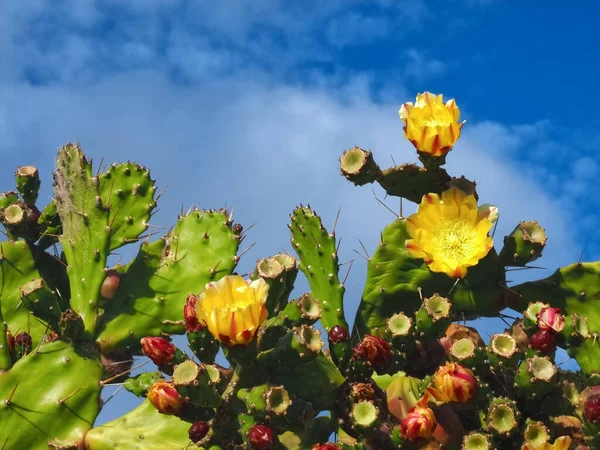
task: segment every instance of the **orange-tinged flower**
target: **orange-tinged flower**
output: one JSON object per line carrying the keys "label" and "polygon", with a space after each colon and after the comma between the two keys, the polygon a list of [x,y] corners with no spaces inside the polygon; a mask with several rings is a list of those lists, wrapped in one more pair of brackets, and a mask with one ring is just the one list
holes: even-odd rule
{"label": "orange-tinged flower", "polygon": [[417,96],[415,105],[411,102],[403,104],[399,112],[400,117],[404,124],[405,137],[410,140],[419,152],[438,157],[448,153],[458,139],[464,122],[459,123],[460,112],[454,99],[443,103],[443,96],[426,92]]}
{"label": "orange-tinged flower", "polygon": [[260,326],[267,317],[268,313],[265,304],[269,287],[263,279],[246,282],[241,276],[234,275],[224,277],[219,281],[207,284],[206,289],[198,298],[196,306],[196,311],[199,321],[206,326],[212,335],[224,344],[230,346],[247,346],[255,336]]}
{"label": "orange-tinged flower", "polygon": [[473,397],[477,389],[477,381],[473,375],[472,371],[456,363],[451,362],[437,369],[433,379],[433,386],[427,387],[427,393],[436,400],[443,403],[452,402],[466,403]]}
{"label": "orange-tinged flower", "polygon": [[430,408],[417,405],[410,410],[405,418],[401,422],[401,428],[400,430],[402,437],[408,440],[415,440],[419,438],[430,438],[436,426],[436,419],[434,413]]}
{"label": "orange-tinged flower", "polygon": [[428,194],[424,195],[416,213],[407,218],[406,230],[412,239],[406,240],[406,248],[415,258],[423,258],[433,272],[443,272],[453,278],[461,278],[466,276],[468,267],[476,265],[480,259],[485,257],[493,246],[493,239],[487,235],[492,226],[492,222],[489,217],[489,207],[483,211],[478,209],[475,197],[471,195],[467,195],[460,189],[454,187],[443,192],[441,196],[434,194]]}
{"label": "orange-tinged flower", "polygon": [[164,380],[159,380],[151,386],[147,393],[147,398],[160,413],[167,415],[176,415],[182,413],[187,405],[185,399],[179,395],[173,384]]}
{"label": "orange-tinged flower", "polygon": [[569,436],[561,436],[555,440],[553,444],[546,442],[536,446],[526,443],[521,447],[521,450],[568,450],[570,446],[572,441]]}

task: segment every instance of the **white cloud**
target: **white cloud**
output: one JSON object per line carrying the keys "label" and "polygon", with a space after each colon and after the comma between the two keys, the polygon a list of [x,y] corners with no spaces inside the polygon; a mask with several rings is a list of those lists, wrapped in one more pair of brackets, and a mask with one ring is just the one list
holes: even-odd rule
{"label": "white cloud", "polygon": [[443,73],[448,69],[448,64],[437,59],[429,57],[422,51],[413,48],[406,51],[406,55],[408,59],[407,65],[404,72],[405,76],[410,77],[419,82],[427,80],[435,76],[441,75]]}

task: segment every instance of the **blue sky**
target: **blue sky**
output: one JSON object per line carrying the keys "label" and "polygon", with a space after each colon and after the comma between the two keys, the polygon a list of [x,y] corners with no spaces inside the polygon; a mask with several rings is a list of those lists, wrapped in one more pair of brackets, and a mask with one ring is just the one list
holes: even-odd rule
{"label": "blue sky", "polygon": [[[596,228],[600,199],[594,189],[600,172],[600,116],[594,113],[599,99],[600,3],[582,0],[533,2],[505,0],[385,0],[275,1],[94,0],[28,1],[7,0],[0,3],[0,142],[2,190],[12,189],[11,177],[17,165],[34,164],[41,168],[45,183],[42,198],[50,198],[50,171],[57,146],[77,140],[95,161],[133,160],[150,168],[160,187],[168,186],[154,224],[171,225],[182,206],[233,207],[241,224],[258,223],[248,239],[258,243],[241,261],[241,271],[249,271],[257,259],[289,248],[286,216],[299,202],[309,203],[332,225],[338,207],[342,208],[337,235],[342,236],[341,259],[354,259],[359,237],[372,252],[382,227],[394,217],[376,203],[370,188],[354,188],[337,174],[337,159],[343,150],[354,145],[372,149],[380,166],[415,160],[414,148],[404,140],[397,110],[424,89],[456,99],[466,121],[463,134],[447,160],[450,171],[477,179],[482,201],[500,206],[499,237],[507,233],[521,220],[538,219],[550,237],[544,258],[539,262],[549,270],[520,274],[518,279],[545,276],[558,266],[574,262],[585,249],[584,260],[600,259],[600,237]],[[355,310],[364,280],[365,264],[359,257],[348,280],[348,311]],[[121,392],[102,414],[102,422],[132,407],[132,399]],[[123,259],[132,256],[134,248],[122,252]],[[387,201],[396,210],[397,201]]]}

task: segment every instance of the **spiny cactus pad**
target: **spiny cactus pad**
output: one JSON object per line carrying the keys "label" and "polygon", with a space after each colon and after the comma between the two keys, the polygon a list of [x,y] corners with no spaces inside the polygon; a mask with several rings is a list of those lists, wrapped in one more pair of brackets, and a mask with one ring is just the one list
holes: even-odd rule
{"label": "spiny cactus pad", "polygon": [[58,341],[42,345],[20,360],[8,371],[0,373],[0,442],[4,443],[4,450],[47,450],[49,440],[59,439],[74,442],[78,445],[82,444],[86,432],[91,429],[100,408],[100,380],[102,373],[102,367],[95,355],[95,350],[86,345],[76,348],[65,342]]}

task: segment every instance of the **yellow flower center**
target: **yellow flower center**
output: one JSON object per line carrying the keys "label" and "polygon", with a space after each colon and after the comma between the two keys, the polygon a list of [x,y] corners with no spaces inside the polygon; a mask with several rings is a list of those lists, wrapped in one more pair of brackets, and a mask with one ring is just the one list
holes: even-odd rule
{"label": "yellow flower center", "polygon": [[471,223],[461,220],[454,220],[442,218],[437,226],[433,229],[433,236],[435,247],[441,255],[443,259],[449,259],[455,261],[459,261],[467,259],[472,255],[475,249],[473,245],[477,238],[476,232]]}
{"label": "yellow flower center", "polygon": [[[225,310],[229,312],[234,312],[245,309],[249,306],[257,302],[256,301],[253,295],[244,295],[245,288],[238,288],[234,294],[234,301],[221,307],[224,311]],[[238,291],[240,295],[235,295]]]}

